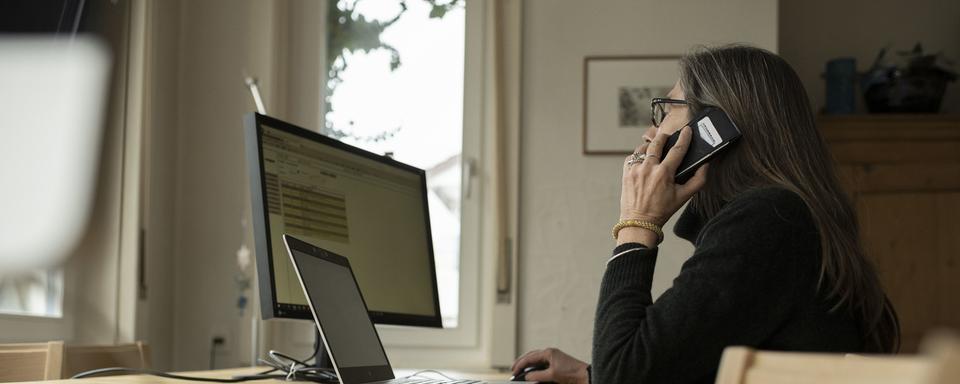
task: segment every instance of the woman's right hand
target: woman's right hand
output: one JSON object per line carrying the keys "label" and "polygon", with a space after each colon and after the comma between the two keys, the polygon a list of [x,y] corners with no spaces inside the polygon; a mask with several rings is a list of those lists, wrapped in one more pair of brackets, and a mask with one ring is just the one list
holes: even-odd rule
{"label": "woman's right hand", "polygon": [[512,370],[514,376],[521,373],[525,367],[540,365],[545,365],[547,368],[543,370],[533,371],[529,372],[525,377],[525,381],[552,382],[562,384],[585,384],[589,383],[587,371],[588,364],[573,357],[555,348],[542,349],[529,352],[517,359],[513,365]]}

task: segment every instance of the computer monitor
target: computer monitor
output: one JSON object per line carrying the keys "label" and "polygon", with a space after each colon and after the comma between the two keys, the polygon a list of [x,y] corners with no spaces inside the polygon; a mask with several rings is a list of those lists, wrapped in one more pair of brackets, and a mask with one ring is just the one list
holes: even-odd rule
{"label": "computer monitor", "polygon": [[347,257],[354,268],[361,291],[367,302],[371,318],[375,323],[442,328],[428,209],[425,171],[389,158],[369,152],[283,121],[252,112],[245,117],[246,154],[249,171],[254,237],[262,318],[313,319],[301,286],[285,250],[281,235],[287,233]]}

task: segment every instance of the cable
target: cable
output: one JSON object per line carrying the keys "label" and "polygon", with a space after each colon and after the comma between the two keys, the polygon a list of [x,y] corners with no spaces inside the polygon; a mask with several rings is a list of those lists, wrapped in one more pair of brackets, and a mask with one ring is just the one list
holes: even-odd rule
{"label": "cable", "polygon": [[[76,379],[112,373],[130,373],[143,374],[174,379],[206,382],[227,383],[236,383],[253,380],[270,379],[299,380],[306,380],[324,383],[329,382],[334,383],[338,382],[336,373],[332,369],[326,368],[313,367],[305,363],[316,356],[316,351],[305,359],[300,360],[277,351],[271,350],[267,352],[270,360],[258,359],[260,363],[270,366],[271,369],[255,374],[235,376],[229,379],[222,379],[186,376],[146,369],[115,367],[96,369],[75,374],[71,379]],[[211,363],[216,344],[215,340],[211,350]],[[428,370],[415,373],[431,372],[442,373]],[[270,374],[277,371],[283,372],[276,374]]]}
{"label": "cable", "polygon": [[263,375],[271,373],[276,371],[279,369],[271,367],[273,368],[260,372],[261,373],[257,373],[257,375]]}
{"label": "cable", "polygon": [[295,380],[299,378],[309,379],[332,380],[337,380],[336,373],[331,369],[311,366],[304,362],[296,359],[277,351],[269,350],[268,355],[272,362],[265,361],[263,362],[287,373],[287,380]]}
{"label": "cable", "polygon": [[109,373],[131,373],[151,375],[161,377],[182,380],[210,382],[223,383],[237,383],[254,379],[248,378],[240,378],[222,379],[186,376],[168,373],[154,370],[116,367],[111,367],[109,368],[104,368],[91,370],[79,373],[71,377],[71,379],[77,379],[97,376]]}
{"label": "cable", "polygon": [[298,372],[278,374],[256,374],[252,375],[238,376],[228,379],[223,379],[187,376],[146,369],[141,369],[117,367],[111,367],[92,370],[79,373],[71,377],[71,379],[76,379],[92,377],[112,373],[126,373],[143,374],[180,380],[222,383],[237,383],[254,380],[270,379],[293,380],[306,380],[321,383],[336,383],[336,376],[332,378],[313,374],[299,373]]}
{"label": "cable", "polygon": [[[274,358],[277,356],[288,359],[288,360],[295,361],[303,365],[307,366],[307,363],[317,355],[317,351],[315,348],[312,354],[306,358],[299,360],[293,358],[280,352],[272,350],[267,352]],[[283,369],[273,364],[268,363],[262,359],[257,359],[260,361],[271,367],[271,369],[259,373],[256,375],[265,375]]]}
{"label": "cable", "polygon": [[79,4],[77,13],[74,21],[71,36],[71,40],[77,35],[79,28],[81,17],[83,13],[83,9],[85,4],[85,0],[81,0]]}
{"label": "cable", "polygon": [[317,349],[315,348],[312,353],[311,355],[306,358],[303,359],[304,362],[308,362],[309,361],[315,357],[316,357],[317,353]]}
{"label": "cable", "polygon": [[279,363],[279,359],[285,359],[291,362],[295,362],[301,365],[306,366],[310,365],[305,362],[306,361],[313,357],[312,356],[307,358],[302,361],[294,358],[275,350],[271,350],[267,352],[269,356]]}
{"label": "cable", "polygon": [[[322,368],[308,365],[306,361],[297,359],[277,351],[270,350],[266,359],[258,359],[259,363],[273,368],[253,375],[235,376],[234,379],[253,379],[274,378],[286,380],[306,380],[324,383],[338,383],[336,372],[329,368]],[[279,371],[282,373],[270,374],[275,371]],[[307,360],[314,356],[310,356]]]}
{"label": "cable", "polygon": [[448,380],[454,381],[455,379],[439,371],[431,369],[428,369],[424,370],[418,371],[410,375],[404,377],[401,379],[405,379],[413,377],[420,376],[424,373],[433,373],[441,376]]}

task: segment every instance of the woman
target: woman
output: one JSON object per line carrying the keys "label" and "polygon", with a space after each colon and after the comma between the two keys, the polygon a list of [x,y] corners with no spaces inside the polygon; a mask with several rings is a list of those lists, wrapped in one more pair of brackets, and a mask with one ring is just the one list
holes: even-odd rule
{"label": "woman", "polygon": [[[896,316],[861,245],[854,209],[838,183],[829,154],[816,128],[805,91],[796,74],[782,58],[764,50],[743,46],[727,46],[697,51],[681,59],[679,81],[667,97],[654,101],[654,127],[647,131],[644,144],[624,161],[619,228],[628,219],[640,221],[622,228],[602,281],[594,327],[592,367],[555,349],[529,352],[514,363],[514,373],[533,365],[548,365],[544,370],[529,372],[526,380],[568,383],[649,383],[713,383],[723,349],[734,344],[769,350],[888,353],[898,350],[899,330]],[[674,184],[673,175],[691,139],[688,119],[706,106],[721,107],[743,132],[741,140],[682,185]],[[660,238],[658,230],[688,199],[690,203],[675,225],[675,234],[694,243],[695,250],[668,291],[653,303],[650,289]],[[661,153],[667,136],[682,128],[679,143],[666,153]]]}

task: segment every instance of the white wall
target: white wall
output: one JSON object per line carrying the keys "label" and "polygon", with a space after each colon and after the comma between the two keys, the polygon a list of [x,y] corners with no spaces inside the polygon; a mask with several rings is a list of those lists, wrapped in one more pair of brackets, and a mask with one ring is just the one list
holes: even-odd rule
{"label": "white wall", "polygon": [[[781,1],[780,18],[780,53],[792,64],[804,83],[815,111],[819,111],[823,106],[825,98],[825,83],[821,76],[825,69],[826,61],[839,57],[856,57],[858,70],[863,71],[867,70],[882,47],[889,45],[888,56],[898,51],[911,49],[915,43],[921,42],[927,52],[941,51],[955,63],[953,69],[960,72],[960,0],[913,0],[909,1],[893,0],[851,0],[843,1],[821,0],[800,1]],[[956,82],[949,86],[942,107],[943,112],[960,113],[960,85]],[[862,98],[858,96],[858,111],[866,113]]]}
{"label": "white wall", "polygon": [[153,345],[154,367],[164,370],[207,369],[212,336],[225,336],[228,342],[217,355],[217,367],[238,366],[243,357],[239,345],[248,339],[249,309],[246,318],[240,315],[235,303],[238,297],[236,250],[249,239],[248,230],[241,225],[249,206],[243,148],[242,115],[256,109],[244,82],[245,75],[259,76],[264,98],[270,107],[277,57],[273,43],[276,1],[235,1],[221,0],[183,1],[167,0],[149,3],[147,46],[147,95],[145,123],[144,205],[146,297],[138,305],[138,337]]}
{"label": "white wall", "polygon": [[174,351],[173,366],[177,369],[207,369],[212,336],[219,335],[227,338],[226,353],[218,355],[217,367],[237,366],[240,359],[236,345],[241,335],[241,320],[236,305],[239,291],[234,280],[239,270],[236,260],[236,251],[246,241],[247,231],[241,224],[249,204],[241,116],[256,109],[244,82],[244,75],[255,75],[260,78],[265,100],[270,107],[274,53],[270,44],[272,37],[274,2],[256,1],[206,0],[182,2],[179,59],[179,100],[178,149],[174,262]]}
{"label": "white wall", "polygon": [[[745,42],[776,51],[777,35],[777,2],[772,0],[680,1],[529,1],[524,3],[524,45],[521,132],[520,261],[520,351],[555,346],[587,361],[590,357],[594,311],[604,264],[614,246],[609,230],[618,218],[619,184],[622,158],[618,156],[584,156],[581,151],[582,69],[584,55],[605,55],[683,54],[694,44]],[[658,294],[667,288],[692,250],[690,244],[672,237],[672,231],[661,248],[653,290]]]}
{"label": "white wall", "polygon": [[177,142],[179,122],[179,108],[178,85],[179,81],[180,1],[176,0],[150,1],[148,13],[147,83],[148,95],[145,120],[143,192],[144,263],[146,294],[138,306],[139,314],[138,324],[140,337],[150,345],[154,368],[164,370],[173,369],[173,321],[175,312],[173,290],[173,277],[174,259],[177,254],[174,239],[176,224],[175,208],[177,180],[176,168],[178,153]]}
{"label": "white wall", "polygon": [[[215,362],[218,368],[237,366],[250,361],[251,318],[260,318],[255,285],[245,295],[251,300],[243,314],[236,305],[240,292],[236,279],[242,274],[236,262],[236,251],[244,244],[252,250],[251,228],[241,220],[249,221],[249,197],[243,141],[242,116],[256,109],[244,81],[245,76],[257,77],[268,113],[311,127],[319,127],[322,69],[318,65],[324,43],[315,37],[321,26],[300,21],[298,30],[277,21],[288,18],[299,21],[309,18],[320,19],[321,3],[304,0],[248,1],[219,0],[185,1],[150,2],[148,45],[148,86],[144,213],[147,298],[139,302],[138,335],[153,346],[155,368],[166,370],[207,369],[212,337],[226,337],[226,345],[219,347]],[[312,347],[313,333],[309,322],[270,325],[265,331],[280,334],[274,337]],[[294,99],[310,105],[299,105],[288,113],[283,99]],[[301,356],[304,350],[284,347],[284,351]],[[249,277],[255,277],[251,268],[244,272]]]}

